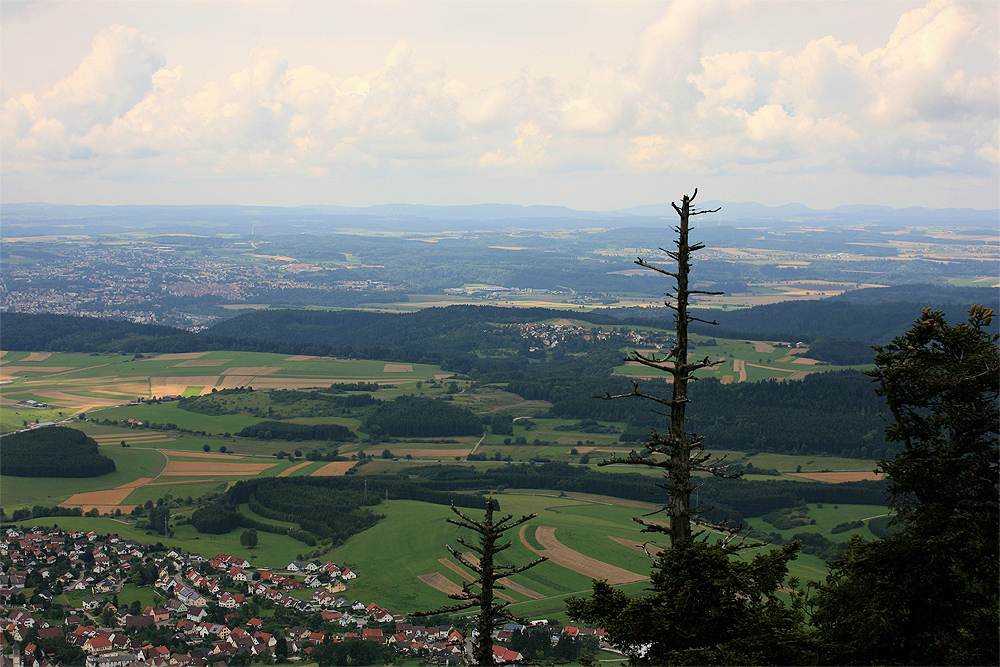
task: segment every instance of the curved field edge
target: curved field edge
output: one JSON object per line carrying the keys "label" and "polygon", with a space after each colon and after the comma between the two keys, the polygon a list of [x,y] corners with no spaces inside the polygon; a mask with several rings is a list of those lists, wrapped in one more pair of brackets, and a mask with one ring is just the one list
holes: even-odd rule
{"label": "curved field edge", "polygon": [[41,505],[49,506],[59,504],[75,494],[80,493],[114,489],[142,478],[155,478],[166,467],[167,459],[163,454],[151,449],[111,447],[102,447],[100,452],[115,461],[116,471],[93,478],[37,478],[0,476],[0,502],[6,511],[20,506]]}

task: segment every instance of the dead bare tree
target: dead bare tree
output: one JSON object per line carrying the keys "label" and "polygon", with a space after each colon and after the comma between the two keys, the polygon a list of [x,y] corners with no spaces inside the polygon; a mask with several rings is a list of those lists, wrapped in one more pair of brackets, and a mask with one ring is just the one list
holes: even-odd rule
{"label": "dead bare tree", "polygon": [[[711,360],[707,357],[692,361],[688,357],[688,325],[693,322],[718,324],[689,314],[690,297],[695,294],[718,295],[723,293],[690,289],[691,254],[704,248],[702,243],[689,243],[690,219],[695,216],[716,212],[721,209],[699,210],[691,206],[697,194],[697,188],[691,196],[684,195],[680,205],[671,203],[680,218],[678,226],[672,228],[676,233],[675,250],[659,249],[676,263],[676,270],[669,270],[639,257],[636,264],[675,279],[675,292],[666,294],[665,305],[675,312],[676,342],[665,356],[631,350],[625,359],[669,373],[672,377],[672,395],[667,398],[642,391],[634,380],[632,392],[618,395],[606,394],[598,398],[610,400],[636,396],[654,402],[664,408],[652,409],[654,413],[669,417],[669,427],[665,437],[652,428],[646,447],[649,456],[614,457],[599,464],[629,463],[663,468],[667,481],[656,485],[667,492],[668,502],[661,510],[633,519],[643,525],[643,532],[656,532],[668,535],[672,546],[690,543],[710,528],[724,532],[723,545],[729,548],[738,548],[733,542],[742,527],[730,527],[711,523],[701,515],[710,508],[692,507],[691,498],[697,487],[692,484],[692,471],[703,471],[717,477],[730,478],[738,477],[742,473],[730,474],[724,457],[714,458],[703,445],[703,437],[686,431],[685,423],[689,384],[697,379],[693,374],[700,369],[713,367],[723,363],[723,359]],[[658,514],[664,514],[669,520],[668,526],[646,518]],[[666,458],[656,458],[657,453]]]}
{"label": "dead bare tree", "polygon": [[479,534],[479,545],[474,545],[458,537],[457,542],[478,555],[478,562],[465,556],[450,545],[446,545],[451,555],[465,567],[478,575],[473,581],[463,583],[462,592],[447,595],[452,599],[463,601],[462,603],[427,612],[418,612],[414,616],[427,616],[458,611],[478,607],[478,639],[473,648],[473,665],[495,665],[492,634],[497,619],[519,620],[506,610],[509,601],[498,602],[494,591],[507,589],[499,580],[527,570],[548,559],[543,556],[526,565],[520,566],[495,564],[495,556],[510,547],[513,543],[498,544],[505,532],[538,516],[534,514],[515,519],[510,515],[494,521],[495,500],[491,497],[486,502],[485,518],[481,522],[468,517],[452,505],[451,509],[460,519],[448,518],[448,522]]}

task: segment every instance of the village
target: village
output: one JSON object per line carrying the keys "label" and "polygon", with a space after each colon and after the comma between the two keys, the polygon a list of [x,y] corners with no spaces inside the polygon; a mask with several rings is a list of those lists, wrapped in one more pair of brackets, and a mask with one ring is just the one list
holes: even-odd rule
{"label": "village", "polygon": [[[4,574],[0,574],[0,667],[54,667],[86,663],[87,667],[192,667],[260,664],[306,660],[324,644],[356,641],[377,644],[401,659],[415,659],[438,665],[461,664],[474,630],[465,636],[461,620],[428,626],[416,623],[373,602],[350,600],[350,583],[358,574],[351,568],[328,561],[290,562],[282,570],[252,567],[249,559],[220,553],[212,558],[98,533],[37,527],[27,530],[7,527],[0,541],[0,557]],[[494,654],[498,663],[520,662],[525,658],[508,644],[525,626],[510,622],[495,633]],[[606,634],[600,629],[535,622],[543,625],[552,644],[590,636],[595,646]],[[154,604],[118,602],[125,587],[152,589]]]}

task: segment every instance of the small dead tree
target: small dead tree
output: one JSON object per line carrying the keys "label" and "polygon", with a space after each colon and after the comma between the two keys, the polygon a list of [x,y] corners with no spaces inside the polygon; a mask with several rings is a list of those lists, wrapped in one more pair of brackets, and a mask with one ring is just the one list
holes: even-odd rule
{"label": "small dead tree", "polygon": [[525,571],[548,559],[543,556],[524,566],[497,565],[494,556],[512,546],[512,542],[499,543],[505,532],[538,516],[533,514],[516,519],[509,515],[494,521],[495,500],[491,497],[486,502],[485,518],[481,521],[470,518],[452,505],[451,509],[460,519],[448,518],[448,522],[479,534],[479,545],[472,544],[461,538],[457,539],[458,543],[475,553],[471,558],[458,551],[450,545],[446,545],[451,555],[465,567],[478,575],[472,582],[464,582],[460,593],[448,594],[449,598],[462,601],[462,603],[427,612],[417,612],[414,616],[428,616],[479,607],[478,623],[479,638],[473,648],[473,665],[495,665],[492,636],[496,620],[502,618],[518,621],[516,617],[506,611],[509,601],[498,602],[494,591],[507,589],[499,580],[512,575]]}
{"label": "small dead tree", "polygon": [[[667,492],[668,500],[666,506],[644,517],[663,513],[669,520],[668,526],[639,516],[633,519],[644,526],[643,532],[656,532],[668,535],[672,546],[690,543],[708,528],[722,531],[726,536],[722,541],[728,548],[740,529],[711,523],[701,515],[708,509],[692,507],[691,498],[697,487],[692,485],[692,471],[703,471],[722,478],[737,478],[741,473],[729,474],[723,457],[715,459],[702,444],[703,437],[687,431],[685,424],[689,384],[697,379],[693,374],[699,369],[715,367],[723,363],[723,359],[711,360],[707,356],[698,360],[688,360],[688,325],[693,322],[717,325],[717,323],[689,315],[690,296],[695,294],[718,295],[723,293],[690,289],[691,254],[703,248],[703,243],[689,243],[690,219],[695,216],[716,212],[721,209],[699,210],[691,205],[698,193],[696,188],[692,196],[684,195],[680,205],[672,204],[680,219],[674,230],[677,234],[674,250],[660,249],[676,263],[676,270],[669,270],[638,257],[636,264],[675,279],[674,293],[666,293],[665,305],[675,312],[676,342],[666,355],[630,351],[626,359],[670,374],[673,380],[671,397],[666,398],[641,391],[637,382],[633,381],[633,390],[627,394],[599,396],[604,400],[637,397],[655,402],[663,408],[653,408],[654,413],[669,417],[669,428],[664,437],[653,428],[646,446],[650,454],[644,457],[635,455],[623,458],[616,457],[603,461],[600,465],[619,463],[640,464],[663,469],[667,480],[656,485]],[[692,525],[702,527],[695,531]],[[658,453],[665,458],[655,458]]]}

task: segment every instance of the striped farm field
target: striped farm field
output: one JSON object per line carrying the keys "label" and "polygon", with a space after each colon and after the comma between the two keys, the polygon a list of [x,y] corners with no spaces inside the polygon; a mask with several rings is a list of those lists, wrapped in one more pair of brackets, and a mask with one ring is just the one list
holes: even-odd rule
{"label": "striped farm field", "polygon": [[115,461],[117,471],[93,478],[46,478],[42,480],[35,478],[0,476],[0,501],[5,510],[17,507],[39,505],[50,506],[62,503],[75,494],[113,490],[143,478],[155,478],[166,467],[167,459],[163,454],[151,449],[108,447],[102,449],[102,453]]}
{"label": "striped farm field", "polygon": [[285,477],[289,476],[294,472],[306,466],[311,465],[312,462],[307,461],[293,466],[282,471],[275,476],[280,477]]}
{"label": "striped farm field", "polygon": [[202,451],[196,451],[174,450],[164,450],[164,453],[172,459],[208,459],[228,461],[240,460],[244,457],[235,457],[231,454],[206,452]]}
{"label": "striped farm field", "polygon": [[[604,579],[613,585],[637,582],[647,579],[647,576],[635,573],[587,556],[564,545],[556,538],[556,531],[554,527],[540,526],[535,529],[536,540],[543,548],[539,550],[531,549],[539,555],[547,557],[553,562],[561,566],[584,575],[592,579]],[[521,542],[528,546],[523,534],[527,527],[522,527]]]}
{"label": "striped farm field", "polygon": [[327,464],[316,470],[311,473],[311,476],[315,476],[319,477],[324,476],[339,476],[343,475],[357,463],[349,461],[336,461]]}
{"label": "striped farm field", "polygon": [[171,458],[166,469],[163,474],[175,476],[232,476],[253,477],[277,464],[271,463],[260,464],[256,463],[240,463],[216,461],[184,461]]}
{"label": "striped farm field", "polygon": [[0,376],[13,382],[3,387],[2,397],[6,404],[28,399],[47,402],[58,410],[88,411],[143,398],[210,393],[214,389],[253,386],[257,388],[306,388],[327,387],[338,383],[364,381],[384,384],[413,383],[449,376],[437,366],[426,364],[402,364],[373,360],[359,360],[309,356],[294,356],[266,353],[220,351],[156,355],[137,360],[130,356],[27,352],[9,352],[0,359]]}

